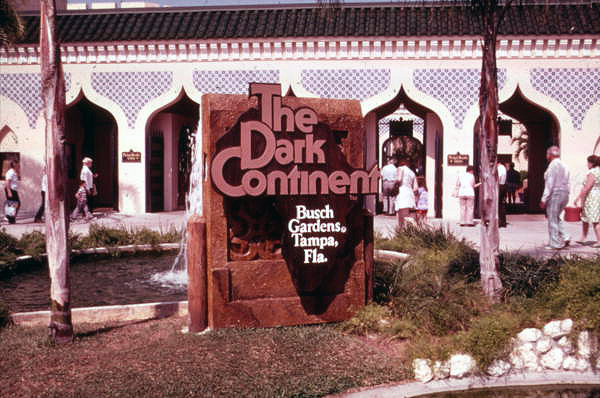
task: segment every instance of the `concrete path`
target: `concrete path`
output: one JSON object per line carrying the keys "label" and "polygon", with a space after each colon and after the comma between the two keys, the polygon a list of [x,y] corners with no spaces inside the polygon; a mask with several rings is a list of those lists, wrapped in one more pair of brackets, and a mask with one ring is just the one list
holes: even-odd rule
{"label": "concrete path", "polygon": [[[547,222],[543,213],[533,215],[507,215],[508,227],[499,229],[500,249],[504,251],[518,251],[524,254],[546,257],[556,255],[566,256],[577,255],[587,256],[600,254],[600,249],[591,247],[595,240],[595,236],[592,229],[588,234],[587,245],[582,245],[575,242],[581,236],[581,222],[566,222],[565,227],[571,238],[570,246],[562,250],[547,250],[543,248],[548,242]],[[429,219],[428,224],[438,226],[443,225],[451,230],[457,237],[465,239],[478,247],[480,240],[481,229],[479,224],[474,227],[460,227],[457,220],[435,219]],[[392,236],[397,223],[393,216],[376,216],[375,221],[375,231],[383,236]]]}
{"label": "concrete path", "polygon": [[[545,217],[541,215],[507,215],[508,227],[500,229],[500,249],[506,251],[518,251],[522,253],[545,257],[556,255],[568,256],[573,255],[591,255],[600,254],[600,249],[592,248],[591,245],[595,238],[593,231],[589,232],[587,245],[581,245],[574,242],[580,238],[581,222],[573,222],[565,223],[566,228],[572,239],[569,247],[560,251],[543,249],[548,240],[547,225]],[[122,227],[133,229],[145,227],[155,230],[166,231],[172,228],[182,230],[185,218],[184,211],[152,213],[134,215],[112,212],[95,212],[97,217],[93,222],[98,224],[117,228]],[[451,230],[457,237],[465,239],[478,247],[480,239],[480,226],[470,227],[460,227],[457,220],[437,219],[429,219],[427,223],[437,226],[443,225]],[[36,230],[43,232],[46,224],[33,223],[33,218],[21,218],[14,224],[2,223],[0,227],[5,229],[9,234],[19,237],[24,233]],[[375,231],[383,236],[391,236],[394,232],[396,225],[396,218],[391,216],[380,215],[375,217]],[[71,224],[71,232],[85,236],[89,230],[90,222],[77,221]]]}

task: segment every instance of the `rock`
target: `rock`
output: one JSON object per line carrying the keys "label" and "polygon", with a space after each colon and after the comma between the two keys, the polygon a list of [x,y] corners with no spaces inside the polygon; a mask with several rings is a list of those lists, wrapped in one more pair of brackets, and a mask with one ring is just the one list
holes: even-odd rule
{"label": "rock", "polygon": [[558,370],[561,366],[563,361],[564,355],[562,349],[555,347],[545,354],[541,356],[540,361],[541,365],[545,368],[553,370]]}
{"label": "rock", "polygon": [[523,342],[535,342],[542,337],[542,331],[538,329],[534,328],[527,328],[523,330],[517,335],[518,340],[519,340]]}
{"label": "rock", "polygon": [[578,356],[585,358],[590,358],[592,351],[592,346],[590,334],[587,330],[579,333],[577,341],[577,345],[578,349],[577,352]]}
{"label": "rock", "polygon": [[437,361],[436,361],[433,366],[433,374],[435,379],[444,379],[449,377],[450,375],[450,366],[449,361],[443,361],[445,362]]}
{"label": "rock", "polygon": [[552,340],[550,337],[544,336],[538,340],[536,344],[536,349],[539,353],[543,354],[549,351],[552,347]]}
{"label": "rock", "polygon": [[560,348],[562,348],[565,353],[570,354],[574,353],[575,350],[571,341],[567,336],[564,336],[559,339],[557,343]]}
{"label": "rock", "polygon": [[573,323],[571,319],[567,319],[560,321],[558,320],[552,321],[545,325],[543,329],[544,334],[550,337],[554,338],[558,338],[566,335],[570,333],[572,329]]}
{"label": "rock", "polygon": [[510,371],[511,367],[511,363],[501,360],[494,360],[491,365],[490,365],[486,371],[487,374],[491,376],[498,377],[502,376],[506,374]]}
{"label": "rock", "polygon": [[413,368],[416,380],[425,383],[430,381],[433,377],[433,371],[429,365],[431,361],[424,359],[415,359],[413,362]]}
{"label": "rock", "polygon": [[577,361],[576,357],[572,356],[568,356],[563,360],[562,367],[563,369],[569,371],[576,370],[577,365]]}
{"label": "rock", "polygon": [[461,378],[467,375],[472,372],[476,365],[475,360],[471,356],[464,354],[456,354],[451,357],[449,362],[450,364],[450,376],[456,378]]}
{"label": "rock", "polygon": [[516,356],[521,359],[521,363],[513,363],[516,369],[533,370],[537,370],[539,366],[537,354],[532,343],[524,343],[517,346],[513,351]]}
{"label": "rock", "polygon": [[577,361],[576,368],[575,370],[582,372],[583,372],[587,371],[590,367],[590,364],[588,360],[584,358],[578,358]]}
{"label": "rock", "polygon": [[512,366],[515,370],[523,370],[524,366],[524,362],[523,360],[516,351],[512,351],[509,357],[509,360]]}

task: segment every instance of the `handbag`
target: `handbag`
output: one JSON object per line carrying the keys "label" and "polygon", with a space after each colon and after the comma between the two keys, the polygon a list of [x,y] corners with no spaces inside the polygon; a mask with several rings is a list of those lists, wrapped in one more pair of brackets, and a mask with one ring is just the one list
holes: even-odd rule
{"label": "handbag", "polygon": [[18,202],[16,201],[10,200],[6,200],[4,206],[4,212],[6,217],[15,217],[18,204]]}

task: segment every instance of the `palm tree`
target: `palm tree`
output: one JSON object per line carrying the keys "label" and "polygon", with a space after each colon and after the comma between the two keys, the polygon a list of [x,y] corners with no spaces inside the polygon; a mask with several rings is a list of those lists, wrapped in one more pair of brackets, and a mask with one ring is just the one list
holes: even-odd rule
{"label": "palm tree", "polygon": [[0,46],[7,46],[16,42],[22,35],[24,30],[22,22],[10,0],[0,0]]}

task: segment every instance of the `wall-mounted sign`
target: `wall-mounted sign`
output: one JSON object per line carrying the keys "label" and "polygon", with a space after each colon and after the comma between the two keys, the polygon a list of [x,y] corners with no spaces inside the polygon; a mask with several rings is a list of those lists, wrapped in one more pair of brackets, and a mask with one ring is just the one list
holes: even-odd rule
{"label": "wall-mounted sign", "polygon": [[127,152],[122,152],[122,162],[141,162],[141,152],[136,152],[132,150],[131,150]]}
{"label": "wall-mounted sign", "polygon": [[457,152],[456,154],[448,154],[448,166],[468,166],[469,164],[469,155],[467,154],[461,154]]}

